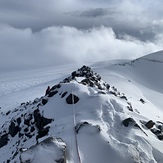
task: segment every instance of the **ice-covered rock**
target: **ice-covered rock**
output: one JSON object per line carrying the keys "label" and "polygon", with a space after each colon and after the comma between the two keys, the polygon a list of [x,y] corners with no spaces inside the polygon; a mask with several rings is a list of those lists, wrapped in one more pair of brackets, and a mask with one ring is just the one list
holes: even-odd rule
{"label": "ice-covered rock", "polygon": [[65,142],[62,139],[58,138],[50,137],[48,138],[47,138],[38,144],[37,144],[33,146],[28,149],[23,149],[23,151],[20,156],[20,159],[21,163],[28,163],[26,162],[33,163],[66,163],[66,146]]}

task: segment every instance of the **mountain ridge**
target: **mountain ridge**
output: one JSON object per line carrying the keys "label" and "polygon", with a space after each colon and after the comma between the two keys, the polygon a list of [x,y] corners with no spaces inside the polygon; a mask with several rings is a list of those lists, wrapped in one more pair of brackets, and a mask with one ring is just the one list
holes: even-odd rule
{"label": "mountain ridge", "polygon": [[[31,153],[32,145],[43,152],[39,145],[43,141],[52,136],[53,144],[58,144],[55,140],[60,137],[66,145],[66,154],[61,155],[61,158],[57,158],[56,161],[64,162],[66,158],[67,163],[79,162],[78,155],[77,153],[79,153],[82,162],[91,162],[98,163],[102,160],[105,163],[109,160],[114,163],[118,162],[120,159],[122,163],[154,162],[161,163],[163,159],[161,150],[163,146],[162,144],[163,134],[163,122],[161,122],[162,115],[154,111],[157,109],[146,98],[136,86],[133,87],[134,82],[121,76],[114,78],[120,81],[113,80],[115,79],[110,75],[116,75],[116,71],[109,74],[110,82],[105,82],[100,75],[96,73],[89,67],[85,66],[73,72],[67,77],[64,80],[53,86],[51,88],[48,94],[31,102],[23,103],[12,111],[1,112],[1,116],[6,117],[6,121],[2,126],[0,143],[2,156],[0,156],[0,160],[5,163],[10,162],[20,162],[20,155],[21,157],[21,162],[30,161],[33,163],[41,162],[42,156],[35,150],[31,156],[26,153],[27,152]],[[56,148],[56,151],[64,150],[65,148],[57,148],[53,145],[52,149]],[[120,89],[124,86],[123,90],[129,89],[129,93],[125,93]],[[76,134],[78,145],[78,152],[77,151],[75,139]],[[49,147],[44,151],[49,156]],[[53,160],[54,163],[55,158],[49,158],[49,162]],[[8,143],[2,145],[4,140]],[[22,153],[20,149],[25,149]],[[38,160],[35,160],[36,155]],[[118,82],[122,84],[117,85]],[[74,115],[75,117],[75,124],[74,121]],[[149,114],[151,111],[152,115]]]}

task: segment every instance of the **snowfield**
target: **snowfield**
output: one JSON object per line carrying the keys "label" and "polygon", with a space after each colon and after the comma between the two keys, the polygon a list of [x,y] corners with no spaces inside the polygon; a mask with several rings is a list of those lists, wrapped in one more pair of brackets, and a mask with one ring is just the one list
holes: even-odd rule
{"label": "snowfield", "polygon": [[[11,72],[5,72],[0,74],[0,105],[1,109],[0,122],[1,127],[0,132],[0,162],[5,163],[24,163],[28,162],[33,163],[40,163],[44,162],[51,163],[109,163],[163,163],[163,89],[162,85],[163,81],[163,52],[161,51],[131,61],[127,60],[121,60],[95,63],[81,68],[76,65],[59,66],[42,69]],[[48,85],[52,88],[45,97],[45,91]]]}

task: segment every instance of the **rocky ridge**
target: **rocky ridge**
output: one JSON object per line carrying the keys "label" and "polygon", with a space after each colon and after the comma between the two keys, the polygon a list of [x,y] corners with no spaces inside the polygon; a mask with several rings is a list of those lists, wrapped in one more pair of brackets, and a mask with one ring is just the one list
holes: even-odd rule
{"label": "rocky ridge", "polygon": [[[61,89],[63,84],[67,83],[76,82],[85,86],[90,87],[96,90],[98,94],[111,94],[119,99],[126,101],[126,109],[131,112],[136,112],[132,105],[128,100],[125,94],[118,91],[118,89],[113,86],[111,86],[107,83],[103,81],[100,75],[94,72],[88,66],[84,66],[76,71],[72,72],[70,76],[66,78],[58,84],[54,85],[47,94],[47,95],[40,98],[36,98],[33,102],[30,101],[26,103],[23,103],[12,111],[4,112],[0,113],[6,117],[6,122],[1,126],[0,135],[0,149],[4,148],[10,152],[10,157],[3,161],[6,163],[17,161],[25,146],[30,149],[31,147],[40,144],[39,140],[41,140],[48,136],[50,127],[50,124],[56,120],[45,116],[43,112],[39,109],[46,105],[53,96],[59,95],[61,99],[69,105],[79,103],[80,99],[77,94],[71,93],[67,91],[62,92]],[[146,121],[140,121],[138,122],[131,117],[129,117],[121,122],[125,127],[132,126],[136,127],[142,131],[147,135],[143,129],[149,129],[159,140],[163,140],[163,122],[153,122],[152,120]],[[94,126],[100,133],[101,129],[100,126],[95,125],[95,126],[88,122],[81,122],[76,125],[76,132],[78,133],[81,127],[88,125]],[[145,101],[140,98],[140,102],[144,105]],[[63,158],[61,161],[62,162],[66,161]],[[7,153],[3,153],[1,157]]]}

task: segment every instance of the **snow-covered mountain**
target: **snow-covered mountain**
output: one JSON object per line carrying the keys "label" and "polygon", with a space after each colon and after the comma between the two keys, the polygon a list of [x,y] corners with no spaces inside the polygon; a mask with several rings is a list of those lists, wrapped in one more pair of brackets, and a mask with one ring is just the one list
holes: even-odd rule
{"label": "snow-covered mountain", "polygon": [[[23,79],[25,71],[21,72],[5,73],[1,75],[0,83],[1,87],[0,94],[1,111],[0,120],[1,127],[0,132],[0,162],[5,163],[28,163],[45,163],[43,162],[51,163],[55,162],[64,163],[102,163],[163,163],[163,121],[163,86],[162,88],[163,78],[162,74],[163,66],[163,52],[158,52],[130,61],[124,61],[120,60],[96,63],[89,66],[83,66],[77,70],[76,66],[60,67],[55,67],[55,69],[49,69],[26,72],[27,77]],[[49,84],[52,88],[44,97],[43,92]],[[21,102],[23,99],[29,102]],[[70,75],[66,74],[73,71]],[[21,103],[18,107],[19,102]]]}

